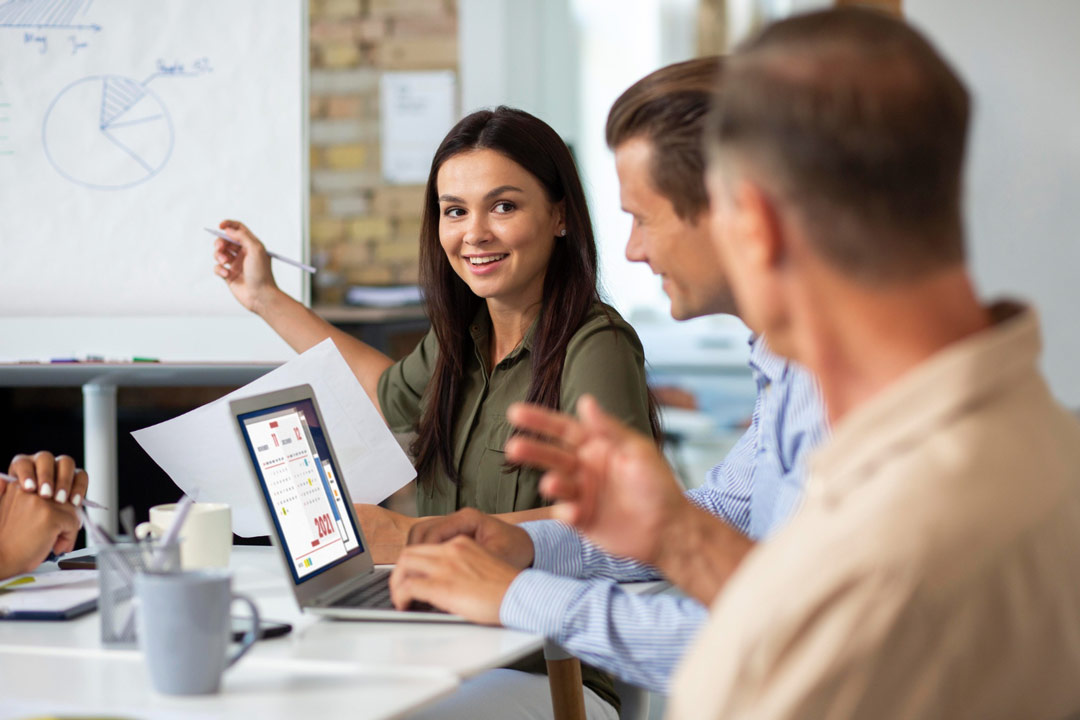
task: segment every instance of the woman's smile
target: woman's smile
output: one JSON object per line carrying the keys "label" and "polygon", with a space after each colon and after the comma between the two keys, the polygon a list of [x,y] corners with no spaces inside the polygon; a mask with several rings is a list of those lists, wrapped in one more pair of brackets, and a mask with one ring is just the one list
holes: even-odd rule
{"label": "woman's smile", "polygon": [[464,256],[467,261],[471,271],[475,274],[481,275],[491,273],[503,265],[503,261],[510,256],[508,253],[486,253],[482,254],[473,254]]}

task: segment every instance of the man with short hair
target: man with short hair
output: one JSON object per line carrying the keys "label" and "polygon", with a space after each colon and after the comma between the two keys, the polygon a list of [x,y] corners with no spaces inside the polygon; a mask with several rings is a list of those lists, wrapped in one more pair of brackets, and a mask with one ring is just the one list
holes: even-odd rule
{"label": "man with short hair", "polygon": [[732,578],[722,565],[726,528],[684,499],[653,447],[602,412],[589,397],[579,403],[580,420],[520,405],[509,411],[514,423],[548,440],[517,436],[506,446],[509,459],[549,467],[544,490],[566,502],[558,512],[610,551],[648,562],[711,608],[710,620],[677,676],[671,709],[674,718],[1058,718],[1080,711],[1080,423],[1054,401],[1037,367],[1041,339],[1033,310],[1012,302],[979,303],[965,268],[960,189],[970,100],[961,82],[927,41],[905,24],[868,11],[829,10],[775,23],[731,58],[710,132],[709,184],[714,233],[747,323],[763,329],[777,352],[806,364],[820,381],[834,434],[811,460],[805,503],[791,523],[747,558]]}
{"label": "man with short hair", "polygon": [[[586,543],[567,525],[544,520],[514,527],[469,509],[450,516],[422,522],[413,529],[409,542],[441,542],[459,535],[469,536],[445,545],[407,548],[399,560],[394,582],[395,596],[402,604],[415,596],[480,621],[494,622],[547,636],[584,661],[646,688],[667,693],[672,672],[706,617],[707,609],[696,600],[669,595],[641,596],[625,592],[615,582],[658,578],[655,569],[615,558]],[[607,122],[607,140],[615,155],[623,209],[634,218],[625,254],[630,261],[647,263],[662,279],[675,319],[736,312],[718,254],[709,238],[703,138],[706,117],[722,71],[717,57],[674,64],[650,74],[630,87],[613,105]],[[807,372],[771,354],[760,336],[751,344],[750,363],[759,391],[750,427],[724,461],[710,472],[704,486],[686,494],[690,500],[724,521],[727,567],[734,569],[755,543],[785,523],[801,498],[804,457],[826,434],[818,391]]]}

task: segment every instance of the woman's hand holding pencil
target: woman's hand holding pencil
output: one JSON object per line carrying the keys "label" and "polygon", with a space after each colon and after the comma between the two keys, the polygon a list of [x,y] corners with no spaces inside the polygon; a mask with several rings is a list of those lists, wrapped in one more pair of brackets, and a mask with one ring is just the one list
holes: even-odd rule
{"label": "woman's hand holding pencil", "polygon": [[242,223],[232,220],[225,220],[220,225],[222,232],[213,231],[219,238],[214,244],[215,273],[224,279],[232,293],[243,306],[250,311],[258,313],[260,304],[264,304],[278,290],[271,268],[271,258],[262,242]]}

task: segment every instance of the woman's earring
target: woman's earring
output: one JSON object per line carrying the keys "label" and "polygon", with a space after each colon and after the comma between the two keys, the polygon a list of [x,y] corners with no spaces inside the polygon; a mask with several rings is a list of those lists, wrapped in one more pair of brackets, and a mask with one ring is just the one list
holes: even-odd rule
{"label": "woman's earring", "polygon": [[560,233],[560,237],[566,237],[567,233],[567,229],[563,228]]}

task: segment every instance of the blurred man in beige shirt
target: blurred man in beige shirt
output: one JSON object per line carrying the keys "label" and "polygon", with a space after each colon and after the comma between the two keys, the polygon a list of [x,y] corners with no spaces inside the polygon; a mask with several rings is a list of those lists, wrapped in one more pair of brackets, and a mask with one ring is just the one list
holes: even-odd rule
{"label": "blurred man in beige shirt", "polygon": [[727,583],[722,531],[715,519],[686,502],[651,442],[625,429],[585,397],[577,420],[521,405],[510,409],[515,424],[544,438],[518,436],[506,447],[509,460],[546,466],[545,491],[566,501],[559,513],[608,550],[654,564],[691,595],[711,604],[711,620],[681,668],[671,702],[671,716],[681,718],[1058,718],[1080,711],[1080,425],[1053,400],[1037,367],[1041,341],[1034,311],[1011,302],[979,303],[964,264],[961,179],[970,102],[962,83],[930,45],[909,26],[867,11],[841,10],[802,16],[773,25],[730,59],[712,130],[709,182],[714,231],[743,317],[766,334],[776,351],[806,365],[819,379],[835,434],[812,461],[804,505],[789,526],[749,555]]}

